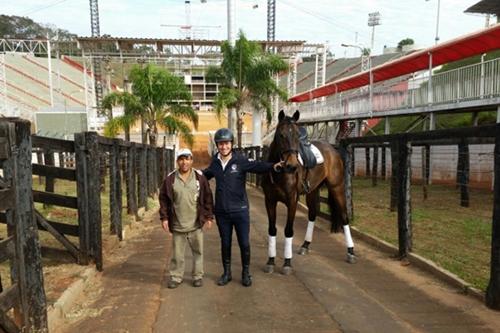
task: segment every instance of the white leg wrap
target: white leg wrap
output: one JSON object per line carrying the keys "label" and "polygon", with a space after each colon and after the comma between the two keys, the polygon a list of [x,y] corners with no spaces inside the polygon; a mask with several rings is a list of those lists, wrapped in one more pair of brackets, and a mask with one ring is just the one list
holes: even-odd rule
{"label": "white leg wrap", "polygon": [[344,231],[346,244],[347,248],[354,247],[354,245],[351,234],[349,225],[344,225],[343,227]]}
{"label": "white leg wrap", "polygon": [[268,236],[268,257],[273,258],[277,257],[276,256],[276,236]]}
{"label": "white leg wrap", "polygon": [[286,259],[291,259],[292,257],[292,245],[293,237],[286,237],[285,240],[284,257]]}
{"label": "white leg wrap", "polygon": [[308,224],[305,236],[305,241],[312,242],[314,228],[315,222],[313,221],[309,221]]}

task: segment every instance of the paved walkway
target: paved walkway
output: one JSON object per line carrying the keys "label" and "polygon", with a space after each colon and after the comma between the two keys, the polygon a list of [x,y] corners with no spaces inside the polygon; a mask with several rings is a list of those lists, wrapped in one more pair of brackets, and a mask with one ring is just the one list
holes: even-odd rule
{"label": "paved walkway", "polygon": [[[460,295],[412,267],[403,267],[383,254],[361,244],[356,244],[359,259],[357,264],[351,265],[344,262],[345,250],[342,237],[325,232],[327,225],[316,229],[310,254],[306,256],[293,255],[294,274],[285,277],[278,272],[271,274],[264,273],[263,268],[267,258],[267,219],[262,196],[259,191],[249,187],[252,224],[252,273],[255,281],[251,288],[241,287],[239,250],[233,246],[233,280],[227,287],[218,287],[215,282],[220,274],[219,241],[216,226],[205,233],[205,285],[201,288],[192,288],[190,275],[187,271],[185,281],[179,288],[172,290],[166,288],[166,259],[170,252],[170,242],[161,230],[158,221],[153,221],[143,231],[142,236],[128,240],[107,265],[99,283],[90,287],[88,299],[82,302],[77,313],[69,320],[64,332],[305,332],[492,332],[500,326],[499,313],[486,309],[479,301]],[[303,239],[307,217],[299,211],[296,220],[295,253]],[[282,206],[278,215],[279,224],[277,270],[282,266],[284,210]],[[192,262],[187,259],[188,272]]]}

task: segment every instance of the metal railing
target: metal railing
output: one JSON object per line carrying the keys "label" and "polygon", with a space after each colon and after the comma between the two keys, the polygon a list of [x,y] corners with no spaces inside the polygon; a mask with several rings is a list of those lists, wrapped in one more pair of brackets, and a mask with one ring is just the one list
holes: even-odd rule
{"label": "metal railing", "polygon": [[369,99],[370,91],[370,85],[332,95],[323,102],[315,100],[299,105],[302,120],[327,119],[345,119],[377,116],[377,113],[396,110],[407,110],[417,108],[433,106],[441,104],[461,103],[467,101],[474,101],[500,97],[500,58],[495,59],[467,66],[430,76],[428,71],[420,72],[377,83],[372,86],[373,92],[372,104]]}

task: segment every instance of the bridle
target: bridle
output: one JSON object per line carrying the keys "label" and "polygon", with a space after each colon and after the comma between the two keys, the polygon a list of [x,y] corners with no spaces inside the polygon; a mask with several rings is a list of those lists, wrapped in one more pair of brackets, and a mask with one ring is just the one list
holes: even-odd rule
{"label": "bridle", "polygon": [[[288,160],[292,155],[296,155],[298,159],[299,153],[298,149],[289,148],[284,150],[279,153],[280,161],[284,162],[285,166],[287,164]],[[288,136],[284,137],[288,143],[288,146],[291,146],[290,141],[291,143],[291,139],[289,134]],[[294,124],[295,122],[289,120],[288,122],[291,124]],[[285,168],[284,172],[287,172]],[[287,155],[285,158],[283,157],[286,155]],[[293,171],[288,171],[291,172],[295,172]],[[290,133],[291,135],[291,130]]]}

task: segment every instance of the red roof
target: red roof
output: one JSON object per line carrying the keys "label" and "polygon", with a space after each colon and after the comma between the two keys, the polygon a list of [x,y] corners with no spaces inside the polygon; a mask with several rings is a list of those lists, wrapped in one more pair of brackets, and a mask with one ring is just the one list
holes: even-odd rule
{"label": "red roof", "polygon": [[[432,68],[437,66],[488,52],[493,50],[500,49],[500,23],[494,26],[466,35],[457,38],[420,51],[415,52],[405,56],[380,65],[372,69],[373,77],[373,82],[382,81],[423,70],[428,69],[430,59],[429,54],[432,54]],[[365,71],[329,83],[322,86],[294,96],[288,100],[291,102],[304,102],[313,99],[364,86],[369,84],[369,72]]]}

